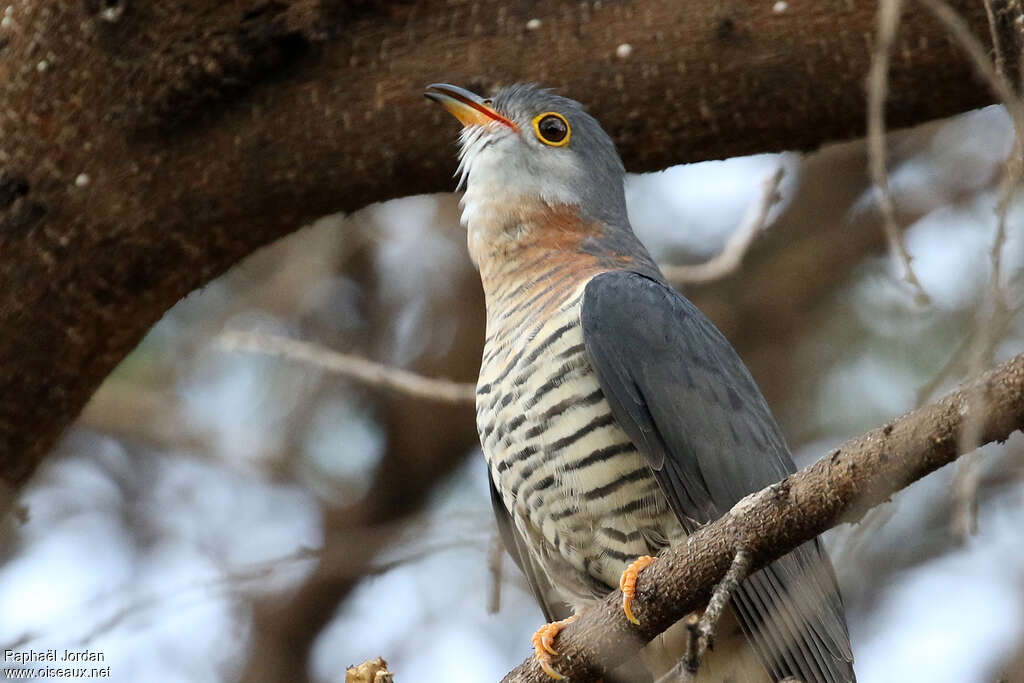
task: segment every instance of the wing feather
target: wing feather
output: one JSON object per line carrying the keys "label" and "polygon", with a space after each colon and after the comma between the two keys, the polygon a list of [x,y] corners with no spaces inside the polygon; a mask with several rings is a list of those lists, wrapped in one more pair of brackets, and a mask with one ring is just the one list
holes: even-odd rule
{"label": "wing feather", "polygon": [[[585,289],[581,313],[585,347],[613,414],[638,449],[644,453],[677,517],[688,531],[720,516],[746,495],[780,480],[796,470],[782,432],[751,375],[726,339],[694,305],[665,284],[635,272],[617,271],[595,276]],[[768,670],[776,680],[792,675],[808,683],[845,683],[855,681],[847,628],[832,567],[816,539],[746,579],[734,599],[733,608]]]}

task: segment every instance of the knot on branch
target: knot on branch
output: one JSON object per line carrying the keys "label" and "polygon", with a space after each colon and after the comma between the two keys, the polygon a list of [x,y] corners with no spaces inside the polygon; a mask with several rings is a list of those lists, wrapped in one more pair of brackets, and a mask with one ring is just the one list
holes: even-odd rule
{"label": "knot on branch", "polygon": [[46,211],[44,206],[29,196],[30,186],[26,178],[21,175],[0,171],[0,236],[19,236],[24,235],[45,216]]}

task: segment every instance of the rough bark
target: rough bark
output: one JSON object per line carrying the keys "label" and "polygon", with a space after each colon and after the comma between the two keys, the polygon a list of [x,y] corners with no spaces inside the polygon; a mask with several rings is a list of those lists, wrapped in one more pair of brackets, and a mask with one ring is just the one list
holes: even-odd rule
{"label": "rough bark", "polygon": [[[840,446],[815,463],[768,488],[744,498],[726,515],[687,538],[687,542],[662,552],[659,560],[640,575],[633,609],[642,624],[635,628],[622,613],[620,592],[615,591],[562,632],[554,645],[562,655],[555,663],[556,668],[574,681],[590,681],[625,661],[638,648],[685,615],[705,604],[715,584],[726,574],[739,547],[751,554],[755,570],[838,524],[857,521],[870,508],[887,500],[891,495],[975,447],[962,447],[961,438],[966,424],[978,428],[979,444],[1004,440],[1014,431],[1024,428],[1024,353],[939,400]],[[546,683],[550,680],[532,658],[527,660],[505,678],[504,683]]]}
{"label": "rough bark", "polygon": [[[300,0],[183,3],[166,0],[41,0],[11,5],[0,25],[0,380],[0,482],[19,487],[99,383],[170,305],[260,246],[315,217],[406,194],[451,188],[453,126],[420,99],[423,84],[444,79],[482,90],[513,80],[543,81],[587,102],[616,138],[630,170],[653,170],[673,163],[783,149],[803,149],[863,133],[864,86],[875,5],[865,0],[781,4],[666,0],[602,3],[471,0],[467,3]],[[991,97],[934,21],[918,11],[905,17],[892,67],[889,123],[902,127],[985,104]],[[979,36],[988,39],[985,9],[979,2],[954,2]]]}

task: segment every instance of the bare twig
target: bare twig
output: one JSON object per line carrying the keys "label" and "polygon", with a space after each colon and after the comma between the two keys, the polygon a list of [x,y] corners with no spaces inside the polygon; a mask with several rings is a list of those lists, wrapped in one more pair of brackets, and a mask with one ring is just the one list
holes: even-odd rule
{"label": "bare twig", "polygon": [[888,181],[886,166],[885,125],[884,109],[888,91],[888,79],[890,56],[899,23],[899,17],[902,7],[902,0],[880,0],[878,9],[876,38],[868,78],[868,95],[867,138],[869,157],[869,168],[891,253],[903,271],[902,279],[913,289],[915,300],[919,305],[926,305],[931,301],[913,270],[910,256],[903,241],[902,233],[895,216],[895,209]]}
{"label": "bare twig", "polygon": [[1024,107],[1006,77],[998,71],[989,58],[986,48],[974,34],[964,19],[943,0],[916,0],[927,8],[943,25],[956,42],[960,44],[976,71],[988,85],[996,97],[1007,109],[1018,135],[1022,128],[1021,124],[1024,120]]}
{"label": "bare twig", "polygon": [[691,265],[660,265],[667,280],[675,285],[707,283],[730,275],[738,269],[746,253],[758,235],[768,227],[767,220],[771,209],[780,199],[779,187],[784,176],[784,167],[780,165],[765,182],[763,189],[757,200],[748,208],[739,226],[733,233],[720,253],[703,263]]}
{"label": "bare twig", "polygon": [[990,365],[994,349],[1006,335],[1013,320],[1022,310],[1022,301],[1011,305],[1006,295],[1011,283],[1002,283],[1000,256],[1005,238],[1005,209],[997,209],[1001,227],[998,227],[991,254],[992,273],[989,288],[989,311],[981,307],[975,315],[967,333],[947,360],[931,379],[917,390],[916,405],[920,406],[931,399],[944,382],[957,375],[966,376],[977,374],[978,368]]}
{"label": "bare twig", "polygon": [[[957,365],[966,364],[970,375],[991,364],[997,346],[1016,313],[1008,303],[1002,275],[1002,253],[1005,242],[1008,210],[1021,185],[1024,171],[1024,106],[1018,94],[1021,85],[1012,81],[1020,77],[1021,57],[1021,23],[1024,19],[1019,3],[1000,0],[986,0],[985,5],[993,44],[994,62],[989,60],[986,49],[951,7],[942,0],[920,0],[940,21],[966,52],[978,72],[1003,103],[1011,117],[1015,132],[1014,142],[1000,189],[996,212],[997,220],[996,233],[990,254],[991,272],[987,308],[979,310],[973,330],[949,362],[922,391],[930,391]],[[952,527],[954,535],[961,540],[976,530],[977,490],[979,478],[976,457],[965,458],[958,468],[953,484],[953,506]],[[961,433],[964,449],[970,449],[978,440],[980,425],[968,420]]]}
{"label": "bare twig", "polygon": [[731,565],[725,576],[716,586],[705,610],[696,622],[687,624],[689,639],[686,654],[678,666],[681,681],[692,681],[707,650],[714,649],[715,628],[730,600],[742,581],[749,575],[751,556],[745,549],[741,548],[736,552]]}
{"label": "bare twig", "polygon": [[[1013,146],[1014,153],[1007,162],[1007,169],[996,210],[997,218],[996,234],[990,254],[991,274],[988,290],[989,306],[978,314],[976,326],[977,334],[973,335],[969,354],[969,373],[974,374],[993,362],[996,347],[1005,335],[1014,316],[1014,312],[1008,304],[1005,287],[1002,281],[1002,253],[1006,238],[1006,225],[1009,206],[1021,183],[1022,158],[1021,153],[1021,140],[1018,135]],[[962,459],[953,481],[953,504],[952,529],[954,536],[962,542],[977,531],[977,491],[980,478],[977,454]],[[978,442],[980,426],[976,421],[967,421],[961,435],[964,448],[969,450]]]}
{"label": "bare twig", "polygon": [[1006,51],[1003,38],[1003,34],[1000,30],[1000,8],[994,7],[993,3],[1000,0],[984,0],[984,4],[986,11],[993,46],[994,66],[997,73],[1004,74],[1006,69],[1005,52]]}
{"label": "bare twig", "polygon": [[[1013,318],[1002,282],[1001,271],[1001,255],[1006,235],[1006,217],[1009,201],[1020,182],[1020,164],[1011,159],[1008,165],[1013,169],[1007,177],[997,209],[997,230],[990,256],[991,260],[991,276],[988,292],[989,306],[978,314],[975,328],[978,332],[970,337],[971,341],[967,355],[970,374],[975,374],[982,368],[989,366],[993,361],[996,347],[1006,333]],[[952,529],[954,537],[962,542],[977,531],[977,493],[980,476],[978,469],[978,454],[971,454],[959,463],[952,487],[953,499]],[[972,450],[979,442],[981,426],[978,420],[966,421],[960,436],[963,450]],[[1020,148],[1015,144],[1015,150]]]}
{"label": "bare twig", "polygon": [[1019,0],[984,0],[993,48],[995,71],[1000,74],[1019,92],[1021,85],[1019,79],[1021,71],[1022,45],[1024,38],[1021,31],[1021,8]]}
{"label": "bare twig", "polygon": [[687,644],[683,658],[668,672],[657,680],[656,683],[678,683],[692,679],[699,665],[699,652],[701,651],[699,625],[701,616],[696,612],[691,614],[686,618],[685,625],[687,632]]}
{"label": "bare twig", "polygon": [[[581,613],[580,619],[560,632],[558,671],[577,682],[589,681],[623,663],[638,647],[708,601],[713,588],[733,565],[737,541],[751,554],[750,571],[756,570],[839,523],[856,521],[868,510],[916,480],[956,459],[961,454],[959,434],[965,421],[977,419],[981,423],[980,442],[1001,441],[1024,426],[1024,353],[937,401],[847,443],[785,480],[744,498],[717,521],[700,528],[684,542],[663,550],[659,559],[641,574],[635,601],[645,618],[639,626],[632,625],[621,611],[621,593],[616,590],[592,608]],[[506,683],[546,683],[546,675],[531,657],[504,678]]]}
{"label": "bare twig", "polygon": [[428,378],[405,370],[384,365],[361,357],[332,350],[317,344],[269,334],[234,331],[227,331],[217,339],[220,346],[229,350],[258,352],[312,365],[366,384],[410,395],[418,398],[455,403],[472,403],[475,399],[475,386],[470,383],[462,383],[444,379]]}

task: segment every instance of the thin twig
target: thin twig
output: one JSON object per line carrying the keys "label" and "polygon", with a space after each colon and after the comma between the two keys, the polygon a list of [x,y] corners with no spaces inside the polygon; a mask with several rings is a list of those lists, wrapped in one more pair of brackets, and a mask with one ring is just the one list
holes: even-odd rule
{"label": "thin twig", "polygon": [[715,629],[726,607],[742,581],[748,577],[752,559],[750,554],[746,549],[740,548],[736,552],[731,565],[725,576],[716,586],[705,610],[696,622],[687,624],[689,638],[686,654],[677,666],[680,681],[687,682],[693,680],[708,649],[713,650],[714,646]]}
{"label": "thin twig", "polygon": [[999,10],[993,6],[993,0],[984,0],[984,5],[986,10],[994,54],[993,61],[996,72],[1005,75],[1006,70],[1005,53],[1005,47],[1002,40],[1003,35],[999,28],[1000,21]]}
{"label": "thin twig", "polygon": [[996,97],[1007,109],[1019,137],[1024,119],[1024,106],[1005,77],[996,70],[988,56],[988,50],[973,33],[962,17],[943,0],[917,0],[933,13],[964,51],[977,72],[988,85]]}
{"label": "thin twig", "polygon": [[[990,254],[991,272],[988,307],[979,309],[970,331],[949,359],[930,381],[917,391],[918,406],[926,401],[945,380],[962,370],[968,375],[974,375],[993,362],[995,347],[1004,336],[1018,309],[1007,302],[1006,286],[1002,281],[1002,253],[1006,238],[1007,214],[1012,200],[1021,186],[1024,161],[1024,107],[1018,94],[1020,86],[1009,79],[1020,74],[1021,54],[1007,55],[1011,48],[1020,53],[1019,22],[1022,16],[1019,3],[1012,3],[1017,16],[1015,20],[1007,21],[1006,13],[1011,9],[1003,3],[997,8],[992,0],[985,0],[995,61],[990,61],[986,49],[958,14],[942,0],[920,0],[939,20],[967,54],[975,69],[1006,107],[1014,127],[1015,137],[999,192],[996,233]],[[960,460],[951,486],[953,510],[951,525],[953,536],[962,540],[977,530],[978,455],[972,455]],[[967,421],[961,432],[962,448],[968,451],[979,438],[977,421]],[[1014,66],[1012,74],[1007,72],[1012,57]]]}
{"label": "thin twig", "polygon": [[748,207],[739,226],[732,234],[721,252],[709,260],[699,264],[689,265],[660,265],[666,279],[674,285],[706,283],[720,279],[735,272],[740,266],[745,255],[758,235],[768,227],[767,221],[771,209],[780,199],[779,189],[785,172],[781,164],[765,182],[763,189],[756,201]]}
{"label": "thin twig", "polygon": [[279,336],[252,332],[227,331],[220,335],[217,341],[221,347],[229,350],[258,352],[312,365],[366,384],[406,394],[414,397],[453,403],[471,403],[475,401],[475,385],[443,379],[429,378],[401,369],[392,367],[357,356],[338,352],[316,344]]}
{"label": "thin twig", "polygon": [[[991,365],[994,359],[996,347],[1005,335],[1013,318],[1002,279],[1002,253],[1006,238],[1007,215],[1011,201],[1021,184],[1021,147],[1019,136],[1013,147],[1014,153],[1007,162],[1007,170],[996,209],[997,219],[996,233],[990,253],[991,275],[988,290],[988,309],[981,309],[977,324],[978,333],[974,335],[969,354],[969,374],[976,374],[980,369]],[[980,476],[978,472],[978,454],[972,454],[961,462],[957,469],[952,487],[953,499],[952,530],[955,538],[962,542],[977,531],[977,493]],[[965,449],[972,448],[980,439],[980,425],[977,420],[965,422],[961,435]]]}
{"label": "thin twig", "polygon": [[888,93],[888,78],[890,57],[899,22],[902,0],[880,0],[878,9],[876,39],[868,77],[867,130],[867,140],[869,156],[869,173],[875,189],[878,206],[882,215],[884,228],[891,252],[903,271],[902,279],[913,289],[915,301],[920,305],[926,305],[931,301],[912,268],[912,260],[906,248],[896,217],[886,169],[885,129],[884,108]]}
{"label": "thin twig", "polygon": [[[1020,74],[1020,22],[1024,16],[1018,4],[1012,3],[1013,7],[1001,2],[997,8],[991,0],[985,0],[995,61],[990,60],[985,48],[959,15],[942,0],[920,0],[940,21],[966,52],[978,72],[1005,106],[1013,122],[1015,137],[1000,189],[996,212],[997,220],[996,233],[990,254],[991,270],[987,307],[979,310],[973,331],[936,378],[946,376],[953,365],[966,364],[968,373],[973,374],[992,363],[996,347],[1005,334],[1015,314],[1008,302],[1002,276],[1002,253],[1006,238],[1009,207],[1021,186],[1024,173],[1024,105],[1018,95],[1020,83],[1010,82]],[[978,485],[977,456],[963,459],[957,469],[952,488],[953,496],[952,528],[954,536],[961,540],[976,531],[977,493]],[[964,422],[960,436],[963,448],[969,449],[980,440],[980,426],[978,419]],[[937,379],[925,387],[930,391],[941,380]],[[1008,20],[1011,9],[1016,16]],[[1012,49],[1016,54],[1007,54]]]}
{"label": "thin twig", "polygon": [[687,645],[683,658],[665,675],[658,679],[657,683],[675,683],[692,678],[699,665],[700,637],[700,615],[695,612],[686,618],[685,624],[687,632]]}
{"label": "thin twig", "polygon": [[1021,72],[1022,45],[1021,18],[1021,6],[1019,0],[984,0],[993,48],[993,61],[996,72],[1003,76],[1018,93],[1022,87],[1019,79]]}

